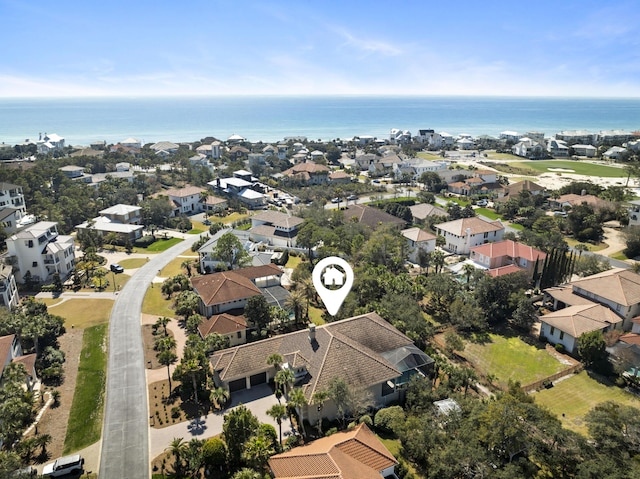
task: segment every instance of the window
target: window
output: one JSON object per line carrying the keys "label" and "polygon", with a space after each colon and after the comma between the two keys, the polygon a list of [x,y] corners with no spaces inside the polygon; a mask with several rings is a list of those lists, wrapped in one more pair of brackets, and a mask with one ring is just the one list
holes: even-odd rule
{"label": "window", "polygon": [[553,336],[555,332],[555,328],[553,327],[551,327],[550,330],[550,335]]}
{"label": "window", "polygon": [[563,340],[564,336],[564,332],[561,331],[559,337],[560,340]]}
{"label": "window", "polygon": [[36,267],[38,266],[38,262],[37,261],[33,261],[35,262],[32,262],[32,267]]}
{"label": "window", "polygon": [[239,331],[237,333],[237,338],[240,339],[242,338],[242,333],[243,332]]}
{"label": "window", "polygon": [[485,239],[488,238],[488,232],[486,232],[485,231],[484,236]]}

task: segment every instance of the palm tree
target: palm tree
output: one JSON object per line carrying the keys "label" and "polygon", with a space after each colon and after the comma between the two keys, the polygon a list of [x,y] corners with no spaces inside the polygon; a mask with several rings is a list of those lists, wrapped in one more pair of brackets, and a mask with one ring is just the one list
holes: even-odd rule
{"label": "palm tree", "polygon": [[278,370],[283,362],[284,361],[282,356],[281,355],[277,353],[272,353],[267,359],[267,364],[269,365],[273,365],[276,370]]}
{"label": "palm tree", "polygon": [[298,290],[293,290],[285,302],[285,307],[286,307],[294,312],[295,320],[296,324],[301,323],[305,312],[305,297],[302,291]]}
{"label": "palm tree", "polygon": [[169,447],[164,450],[169,450],[171,454],[173,454],[175,459],[174,468],[176,475],[180,475],[178,473],[182,467],[182,455],[185,451],[188,445],[181,436],[180,438],[174,438],[171,442]]}
{"label": "palm tree", "polygon": [[317,293],[315,287],[311,278],[305,278],[300,285],[302,294],[307,300],[305,315],[306,322],[309,320],[309,310],[311,301],[315,301],[316,295]]}
{"label": "palm tree", "polygon": [[476,268],[471,264],[469,263],[465,263],[462,268],[463,273],[464,272],[466,279],[466,285],[467,291],[470,287],[470,280],[471,276],[475,271]]}
{"label": "palm tree", "polygon": [[36,436],[36,445],[40,447],[41,447],[41,457],[45,457],[47,453],[46,450],[47,445],[51,443],[52,439],[51,435],[47,434],[43,434]]}
{"label": "palm tree", "polygon": [[170,336],[163,336],[155,339],[155,347],[159,352],[176,350],[177,343],[174,337]]}
{"label": "palm tree", "polygon": [[301,428],[303,435],[306,435],[304,428],[304,421],[303,410],[304,406],[308,404],[307,400],[302,389],[300,388],[294,388],[289,392],[288,397],[288,404],[296,409],[299,415],[300,428]]}
{"label": "palm tree", "polygon": [[283,404],[274,404],[274,405],[265,412],[276,421],[279,427],[279,437],[280,447],[282,444],[282,422],[284,418],[286,418],[287,413],[286,408]]}
{"label": "palm tree", "polygon": [[180,266],[186,270],[188,278],[192,276],[192,269],[191,271],[192,261],[190,260],[186,260],[182,262]]}
{"label": "palm tree", "polygon": [[286,393],[289,386],[293,384],[295,377],[294,372],[290,369],[282,369],[277,372],[275,376],[274,380],[278,388],[281,393]]}
{"label": "palm tree", "polygon": [[162,327],[164,330],[164,335],[166,336],[168,335],[167,326],[171,319],[165,316],[159,318],[158,319],[155,324],[158,327]]}
{"label": "palm tree", "polygon": [[218,387],[211,390],[210,395],[210,401],[216,404],[220,409],[224,409],[228,403],[230,398],[230,394],[228,390],[222,387]]}
{"label": "palm tree", "polygon": [[[329,397],[328,392],[324,390],[319,390],[314,393],[312,400],[312,404],[316,404],[320,413],[324,407],[324,403]],[[322,414],[318,421],[318,425],[317,426],[319,435],[322,435]]]}
{"label": "palm tree", "polygon": [[435,270],[436,274],[440,272],[440,270],[444,267],[445,261],[445,253],[440,250],[436,250],[432,252],[431,260],[432,258],[432,263],[435,268]]}
{"label": "palm tree", "polygon": [[232,475],[232,479],[263,479],[263,478],[262,474],[252,469],[248,468],[244,468]]}
{"label": "palm tree", "polygon": [[182,363],[184,373],[188,374],[191,376],[195,399],[196,404],[199,405],[198,392],[196,377],[197,373],[201,370],[201,365],[197,358],[194,358],[189,360]]}
{"label": "palm tree", "polygon": [[171,349],[160,350],[160,352],[158,355],[158,362],[162,365],[167,367],[168,378],[169,384],[169,392],[168,396],[171,396],[172,388],[170,366],[176,364],[178,359],[176,353]]}
{"label": "palm tree", "polygon": [[242,455],[243,459],[250,465],[261,472],[264,472],[266,468],[267,462],[271,456],[275,453],[269,439],[263,435],[254,435],[245,443]]}

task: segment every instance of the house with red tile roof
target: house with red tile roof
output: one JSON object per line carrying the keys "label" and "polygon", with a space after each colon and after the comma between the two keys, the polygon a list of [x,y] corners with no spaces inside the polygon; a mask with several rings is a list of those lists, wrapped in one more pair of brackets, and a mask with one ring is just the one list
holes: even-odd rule
{"label": "house with red tile roof", "polygon": [[329,169],[327,166],[311,162],[303,162],[305,163],[300,163],[282,172],[283,177],[286,179],[309,185],[327,184],[329,181]]}
{"label": "house with red tile roof", "polygon": [[204,320],[198,327],[199,334],[204,339],[210,334],[218,334],[229,339],[229,346],[234,346],[246,343],[248,325],[246,319],[243,315],[234,315],[227,313],[214,315]]}
{"label": "house with red tile roof", "polygon": [[26,372],[25,383],[29,390],[32,390],[37,380],[35,369],[36,354],[23,355],[22,347],[16,335],[12,334],[0,337],[0,383],[2,380],[2,376],[7,365],[12,362],[24,364]]}
{"label": "house with red tile roof", "polygon": [[504,240],[502,241],[488,243],[470,248],[470,259],[479,265],[490,270],[487,272],[493,276],[502,275],[520,271],[526,271],[529,277],[533,276],[535,265],[537,261],[541,272],[542,263],[546,257],[546,253],[521,243],[510,240]]}
{"label": "house with red tile roof", "polygon": [[268,460],[272,476],[276,479],[361,479],[394,478],[397,461],[384,445],[370,430],[365,424],[361,424],[355,428],[349,431],[340,432],[314,441],[310,443],[273,456]]}

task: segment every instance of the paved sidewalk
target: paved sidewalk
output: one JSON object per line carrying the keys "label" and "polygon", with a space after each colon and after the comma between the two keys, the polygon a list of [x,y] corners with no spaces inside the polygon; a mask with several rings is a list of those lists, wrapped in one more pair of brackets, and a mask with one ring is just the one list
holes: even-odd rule
{"label": "paved sidewalk", "polygon": [[[232,393],[232,403],[230,407],[223,411],[212,413],[188,422],[184,422],[163,428],[150,428],[149,440],[150,446],[150,460],[154,459],[170,446],[171,441],[175,438],[182,438],[186,441],[193,439],[206,439],[222,433],[224,420],[224,416],[232,409],[243,403],[256,416],[261,423],[267,423],[273,425],[277,433],[279,432],[278,425],[266,412],[270,407],[278,402],[270,387],[266,384],[255,386],[251,389]],[[282,424],[283,442],[294,432],[290,421],[286,419]]]}

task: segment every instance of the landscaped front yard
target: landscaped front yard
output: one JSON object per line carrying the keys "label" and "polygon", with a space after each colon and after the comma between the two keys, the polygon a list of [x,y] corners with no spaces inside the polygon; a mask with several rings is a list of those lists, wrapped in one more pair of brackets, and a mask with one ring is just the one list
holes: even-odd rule
{"label": "landscaped front yard", "polygon": [[52,306],[48,303],[48,309],[50,313],[65,318],[65,328],[79,328],[83,329],[88,327],[106,323],[109,321],[111,310],[115,301],[109,299],[80,298],[76,299],[68,299]]}
{"label": "landscaped front yard", "polygon": [[147,291],[143,300],[142,311],[143,314],[148,314],[160,316],[174,317],[175,311],[171,306],[171,301],[166,300],[164,296],[161,292],[161,286],[159,283],[155,283],[147,289]]}
{"label": "landscaped front yard", "polygon": [[567,367],[548,353],[544,348],[540,349],[535,346],[528,344],[518,337],[507,337],[489,333],[489,341],[483,344],[465,341],[465,348],[461,355],[467,359],[483,375],[491,374],[495,376],[495,382],[503,386],[507,385],[510,380],[519,382],[524,385],[543,379],[558,372]]}
{"label": "landscaped front yard", "polygon": [[558,417],[566,428],[587,435],[587,428],[584,422],[584,417],[588,411],[600,403],[607,401],[613,401],[640,408],[640,398],[617,387],[605,385],[590,377],[587,372],[585,371],[557,383],[554,387],[533,393],[536,403],[545,407]]}

